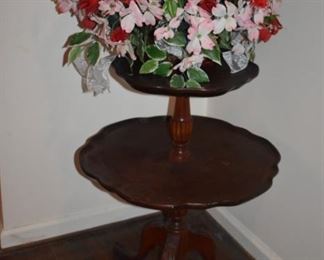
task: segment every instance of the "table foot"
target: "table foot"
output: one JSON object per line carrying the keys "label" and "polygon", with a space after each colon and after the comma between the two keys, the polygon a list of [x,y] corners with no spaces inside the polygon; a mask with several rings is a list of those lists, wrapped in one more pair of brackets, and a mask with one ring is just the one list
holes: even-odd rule
{"label": "table foot", "polygon": [[141,260],[145,258],[148,253],[157,246],[158,246],[162,247],[164,243],[166,240],[167,234],[165,229],[163,226],[155,225],[150,225],[146,227],[145,227],[142,233],[141,242],[140,248],[137,255],[135,259]]}
{"label": "table foot", "polygon": [[215,258],[215,248],[214,241],[209,237],[205,235],[194,234],[194,233],[189,232],[188,245],[188,251],[194,250],[198,252],[207,260],[214,260]]}
{"label": "table foot", "polygon": [[144,260],[148,253],[156,247],[160,247],[162,250],[160,257],[161,260],[185,260],[189,252],[196,251],[206,260],[215,260],[215,249],[214,242],[208,235],[196,234],[186,228],[184,218],[186,211],[171,211],[167,212],[164,212],[166,216],[166,222],[164,225],[156,224],[150,224],[145,227],[142,233],[140,245],[137,255],[131,257],[126,255],[126,253],[120,247],[115,250],[118,253],[116,254],[118,260]]}

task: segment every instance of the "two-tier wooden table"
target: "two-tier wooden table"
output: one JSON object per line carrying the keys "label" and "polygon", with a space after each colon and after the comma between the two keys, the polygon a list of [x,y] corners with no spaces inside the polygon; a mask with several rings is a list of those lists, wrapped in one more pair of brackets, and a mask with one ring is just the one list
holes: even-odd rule
{"label": "two-tier wooden table", "polygon": [[258,196],[270,188],[274,177],[278,171],[279,154],[275,147],[265,139],[255,135],[244,129],[216,119],[190,115],[189,96],[216,96],[238,88],[258,75],[258,67],[252,62],[247,69],[237,74],[230,74],[227,67],[205,67],[212,81],[202,89],[171,89],[166,81],[158,77],[150,76],[131,75],[124,60],[116,59],[112,66],[118,76],[124,79],[135,89],[149,93],[176,96],[175,109],[172,117],[159,116],[148,118],[135,118],[109,125],[90,138],[79,152],[80,165],[85,174],[99,182],[107,190],[115,193],[125,200],[132,204],[148,208],[161,210],[165,216],[165,223],[148,225],[143,231],[138,255],[130,259],[144,259],[148,252],[156,246],[161,246],[161,260],[184,259],[189,251],[196,250],[206,259],[214,259],[217,246],[207,234],[195,234],[186,227],[184,217],[189,209],[206,209],[218,206],[231,206],[240,204]]}

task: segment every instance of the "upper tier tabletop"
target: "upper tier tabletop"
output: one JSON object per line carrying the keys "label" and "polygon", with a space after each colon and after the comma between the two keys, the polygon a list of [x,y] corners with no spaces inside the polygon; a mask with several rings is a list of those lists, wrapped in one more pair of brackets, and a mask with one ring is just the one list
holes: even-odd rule
{"label": "upper tier tabletop", "polygon": [[186,162],[171,162],[169,156],[172,145],[168,133],[167,123],[168,117],[161,117],[129,119],[106,127],[89,139],[79,151],[78,157],[81,167],[85,174],[99,182],[105,189],[114,192],[127,201],[133,204],[150,208],[164,210],[179,208],[198,208],[203,209],[218,206],[236,205],[249,200],[261,194],[270,188],[272,184],[272,180],[278,171],[277,165],[280,160],[280,155],[274,146],[266,140],[251,133],[246,130],[220,120],[194,116],[193,119],[194,125],[192,138],[188,146],[191,156]]}
{"label": "upper tier tabletop", "polygon": [[133,75],[130,71],[129,65],[126,59],[122,58],[117,58],[112,62],[112,67],[118,76],[123,79],[133,88],[139,91],[152,94],[158,94],[172,96],[186,96],[207,97],[218,96],[239,88],[253,79],[258,76],[259,70],[257,65],[250,62],[247,68],[239,73],[232,74],[229,68],[224,61],[222,66],[211,62],[204,64],[203,68],[209,76],[210,82],[202,85],[202,88],[198,89],[181,89],[171,88],[169,84],[170,78],[161,77],[150,74],[142,75],[138,73],[139,69],[139,63],[135,64]]}

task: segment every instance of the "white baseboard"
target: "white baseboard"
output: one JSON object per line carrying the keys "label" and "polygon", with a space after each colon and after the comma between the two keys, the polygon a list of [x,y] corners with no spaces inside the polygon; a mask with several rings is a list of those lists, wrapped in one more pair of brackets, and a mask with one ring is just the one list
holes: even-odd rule
{"label": "white baseboard", "polygon": [[8,230],[3,230],[1,233],[1,248],[6,248],[21,245],[54,237],[95,227],[143,215],[154,212],[153,211],[127,205],[122,205],[114,208],[102,208],[94,210],[88,210],[63,218],[43,223],[36,224]]}
{"label": "white baseboard", "polygon": [[226,209],[224,208],[215,208],[208,211],[217,221],[233,238],[237,240],[237,242],[241,244],[241,246],[255,258],[258,260],[282,260],[282,258],[280,257],[267,245],[257,236],[252,232]]}

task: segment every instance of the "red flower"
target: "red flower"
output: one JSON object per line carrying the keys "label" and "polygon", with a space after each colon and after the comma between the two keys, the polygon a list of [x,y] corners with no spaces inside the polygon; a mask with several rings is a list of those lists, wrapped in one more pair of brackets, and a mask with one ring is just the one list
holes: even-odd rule
{"label": "red flower", "polygon": [[80,0],[79,4],[79,8],[82,9],[84,9],[87,14],[91,14],[97,12],[99,7],[99,0]]}
{"label": "red flower", "polygon": [[121,0],[121,1],[125,6],[129,6],[129,5],[131,1],[132,0]]}
{"label": "red flower", "polygon": [[268,0],[251,0],[252,5],[255,7],[264,8],[268,6]]}
{"label": "red flower", "polygon": [[276,35],[279,31],[280,30],[283,28],[281,23],[280,22],[276,16],[271,22],[271,33],[274,35]]}
{"label": "red flower", "polygon": [[213,7],[215,7],[217,3],[217,0],[202,0],[201,2],[200,0],[199,6],[203,9],[210,13],[211,13]]}
{"label": "red flower", "polygon": [[80,27],[84,28],[85,29],[91,29],[91,30],[95,28],[97,24],[97,23],[88,18],[84,18],[80,23]]}
{"label": "red flower", "polygon": [[261,41],[265,42],[269,41],[272,35],[271,31],[268,28],[264,27],[260,29],[259,32],[259,41]]}
{"label": "red flower", "polygon": [[121,27],[116,27],[111,33],[110,37],[111,41],[116,42],[124,42],[127,38],[128,40],[129,34],[124,31]]}

